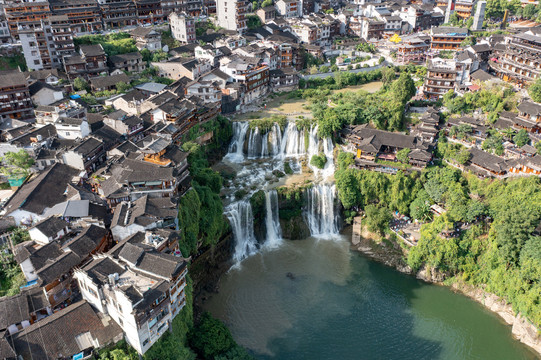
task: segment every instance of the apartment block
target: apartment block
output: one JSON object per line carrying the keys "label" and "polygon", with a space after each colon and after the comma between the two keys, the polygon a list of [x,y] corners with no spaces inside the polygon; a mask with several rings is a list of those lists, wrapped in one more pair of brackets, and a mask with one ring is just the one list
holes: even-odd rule
{"label": "apartment block", "polygon": [[238,31],[240,33],[244,32],[247,28],[246,14],[248,10],[248,2],[245,0],[216,0],[216,10],[218,18],[218,25],[228,30]]}

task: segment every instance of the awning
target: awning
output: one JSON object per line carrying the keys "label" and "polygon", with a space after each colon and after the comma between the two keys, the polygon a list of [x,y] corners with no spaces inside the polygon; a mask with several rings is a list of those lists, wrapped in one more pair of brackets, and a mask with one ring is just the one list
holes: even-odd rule
{"label": "awning", "polygon": [[149,186],[151,186],[162,185],[162,181],[152,181],[144,183]]}

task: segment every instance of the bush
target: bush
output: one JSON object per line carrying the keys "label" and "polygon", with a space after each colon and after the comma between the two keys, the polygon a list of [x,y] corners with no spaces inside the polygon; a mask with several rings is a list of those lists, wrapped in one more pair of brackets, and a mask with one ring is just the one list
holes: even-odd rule
{"label": "bush", "polygon": [[284,170],[285,174],[289,175],[293,174],[293,171],[290,165],[289,161],[285,161],[284,164]]}
{"label": "bush", "polygon": [[310,165],[314,166],[320,169],[322,169],[324,168],[327,161],[325,154],[321,153],[318,155],[313,155],[310,161]]}
{"label": "bush", "polygon": [[236,345],[230,332],[224,324],[220,320],[213,318],[211,314],[206,311],[201,317],[199,325],[189,332],[188,337],[190,347],[196,351],[203,359],[210,360],[214,359],[218,355],[224,354],[236,346]]}

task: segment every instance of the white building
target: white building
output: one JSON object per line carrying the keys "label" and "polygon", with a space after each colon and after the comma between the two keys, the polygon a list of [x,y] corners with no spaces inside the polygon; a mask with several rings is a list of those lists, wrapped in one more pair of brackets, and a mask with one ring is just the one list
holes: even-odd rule
{"label": "white building", "polygon": [[275,2],[276,12],[280,15],[286,18],[298,17],[302,17],[302,2],[298,0],[279,0]]}
{"label": "white building", "polygon": [[247,28],[247,24],[246,15],[248,6],[248,2],[245,0],[216,0],[216,10],[218,18],[218,25],[228,30],[237,31],[240,33],[244,32]]}
{"label": "white building", "polygon": [[192,17],[184,13],[171,13],[168,18],[173,38],[181,42],[186,43],[192,43],[196,41],[195,21]]}
{"label": "white building", "polygon": [[119,255],[99,255],[93,261],[83,268],[75,270],[74,277],[77,279],[82,296],[90,303],[101,312],[108,315],[122,328],[126,340],[139,354],[143,354],[166,332],[170,330],[172,321],[185,305],[185,291],[187,270],[186,261],[182,258],[148,249],[158,242],[153,238],[145,237],[144,244],[133,244],[128,241],[119,248],[113,248],[113,252]]}

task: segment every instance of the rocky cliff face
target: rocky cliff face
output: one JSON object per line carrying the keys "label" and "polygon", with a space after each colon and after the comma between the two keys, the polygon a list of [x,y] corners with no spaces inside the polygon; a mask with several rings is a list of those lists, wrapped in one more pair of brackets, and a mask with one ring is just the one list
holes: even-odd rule
{"label": "rocky cliff face", "polygon": [[194,313],[197,317],[200,312],[202,300],[204,302],[207,293],[218,292],[218,282],[220,278],[232,265],[232,258],[234,246],[234,236],[230,233],[223,238],[215,247],[209,249],[195,259],[190,266],[189,273],[193,281],[194,288],[193,292],[194,298]]}
{"label": "rocky cliff face", "polygon": [[286,220],[287,219],[280,219],[280,224],[282,231],[282,238],[290,240],[301,240],[310,237],[310,229],[301,215],[298,215]]}

